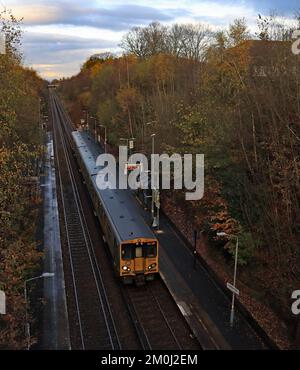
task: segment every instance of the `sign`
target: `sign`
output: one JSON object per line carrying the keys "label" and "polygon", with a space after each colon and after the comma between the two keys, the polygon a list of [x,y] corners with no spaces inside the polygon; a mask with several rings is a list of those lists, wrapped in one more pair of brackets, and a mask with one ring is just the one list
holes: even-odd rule
{"label": "sign", "polygon": [[124,174],[127,175],[128,171],[132,171],[137,169],[140,168],[140,172],[144,171],[143,170],[143,164],[141,163],[137,163],[129,164],[131,163],[126,163],[125,166]]}
{"label": "sign", "polygon": [[5,292],[4,292],[0,290],[0,314],[6,314],[6,297]]}
{"label": "sign", "polygon": [[134,147],[134,141],[133,140],[129,140],[129,149],[133,149]]}
{"label": "sign", "polygon": [[154,202],[157,208],[160,208],[160,194],[159,190],[155,189],[153,190]]}
{"label": "sign", "polygon": [[239,290],[231,284],[229,283],[227,283],[227,288],[232,292],[237,295],[239,295]]}
{"label": "sign", "polygon": [[138,168],[141,168],[141,172],[142,170],[142,164],[129,164],[128,162],[127,167],[127,169],[130,171],[134,170]]}

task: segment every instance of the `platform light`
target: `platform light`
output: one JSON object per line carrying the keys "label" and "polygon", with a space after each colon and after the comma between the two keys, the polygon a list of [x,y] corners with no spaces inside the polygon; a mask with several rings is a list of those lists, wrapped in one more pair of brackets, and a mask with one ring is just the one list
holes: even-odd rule
{"label": "platform light", "polygon": [[[236,287],[236,280],[237,270],[238,258],[239,240],[237,235],[234,235],[228,234],[225,232],[219,232],[218,231],[217,236],[224,237],[222,236],[227,236],[230,238],[234,237],[235,239],[236,237],[235,259],[234,268],[233,287],[234,290]],[[234,314],[235,296],[235,292],[233,289],[232,294],[231,310],[230,315],[230,326],[233,327],[234,319]],[[232,285],[228,285],[229,288]]]}

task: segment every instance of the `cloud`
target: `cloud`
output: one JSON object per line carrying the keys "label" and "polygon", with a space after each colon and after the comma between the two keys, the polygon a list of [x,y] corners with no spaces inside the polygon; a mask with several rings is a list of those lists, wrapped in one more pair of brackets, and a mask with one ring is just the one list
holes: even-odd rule
{"label": "cloud", "polygon": [[138,25],[146,24],[152,21],[168,21],[180,14],[188,13],[188,11],[181,9],[159,9],[149,6],[143,6],[131,4],[112,6],[99,6],[93,1],[80,2],[56,1],[50,2],[26,2],[21,4],[17,3],[13,6],[13,11],[16,16],[24,18],[24,23],[26,26],[60,24],[78,26],[86,26],[114,30],[125,30],[133,26]]}
{"label": "cloud", "polygon": [[101,48],[111,48],[117,46],[115,42],[108,40],[89,38],[91,39],[65,35],[44,33],[25,32],[23,39],[23,46],[25,53],[27,48],[36,48],[41,50],[45,49],[51,51],[55,51],[80,49]]}
{"label": "cloud", "polygon": [[214,29],[224,28],[236,18],[245,17],[252,33],[255,33],[257,13],[267,14],[269,9],[276,8],[290,15],[297,6],[299,0],[267,0],[263,1],[259,0],[0,0],[0,9],[3,2],[10,8],[16,16],[24,18],[25,31],[23,46],[26,64],[35,66],[43,76],[49,78],[67,76],[77,73],[81,64],[91,55],[98,52],[118,50],[118,45],[124,33],[134,26],[140,26],[148,24],[153,21],[159,21],[165,24],[202,22]]}
{"label": "cloud", "polygon": [[91,54],[111,50],[116,50],[118,46],[116,42],[102,39],[87,38],[83,38],[65,35],[44,33],[26,32],[24,36],[22,48],[25,56],[25,63],[36,69],[44,78],[48,79],[72,75],[78,73],[80,66]]}

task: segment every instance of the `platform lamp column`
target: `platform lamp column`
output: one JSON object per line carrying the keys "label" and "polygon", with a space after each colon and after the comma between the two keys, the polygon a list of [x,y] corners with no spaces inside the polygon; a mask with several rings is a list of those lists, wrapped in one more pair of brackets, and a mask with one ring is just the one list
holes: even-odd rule
{"label": "platform lamp column", "polygon": [[31,342],[30,324],[28,318],[28,296],[27,285],[28,283],[38,279],[54,277],[55,274],[46,272],[39,276],[25,280],[24,284],[24,288],[25,308],[25,332],[27,343],[27,350],[30,350]]}
{"label": "platform lamp column", "polygon": [[144,150],[145,140],[145,128],[153,124],[157,123],[157,121],[149,121],[151,122],[147,122],[142,125],[142,150]]}
{"label": "platform lamp column", "polygon": [[83,110],[83,111],[86,115],[85,124],[86,122],[86,129],[88,132],[89,128],[89,114],[88,110]]}
{"label": "platform lamp column", "polygon": [[[221,232],[217,233],[217,236],[222,236],[235,237],[236,239],[235,258],[234,268],[233,287],[236,288],[236,279],[237,273],[238,255],[238,251],[239,245],[238,236],[236,235],[228,235],[228,234],[224,232]],[[234,315],[235,297],[235,293],[236,292],[232,291],[232,298],[230,316],[230,326],[233,327],[234,319]]]}
{"label": "platform lamp column", "polygon": [[296,349],[300,350],[300,314],[299,312],[297,320],[296,327],[295,345]]}
{"label": "platform lamp column", "polygon": [[197,244],[198,234],[197,230],[194,230],[193,233],[194,244],[194,248],[193,253],[195,257],[197,254]]}
{"label": "platform lamp column", "polygon": [[157,231],[159,231],[160,221],[160,193],[158,188],[157,191],[157,196],[156,201],[157,201],[156,205],[157,209]]}
{"label": "platform lamp column", "polygon": [[103,128],[104,128],[104,150],[106,154],[107,151],[107,127],[103,125],[98,125]]}
{"label": "platform lamp column", "polygon": [[[236,235],[236,241],[235,256],[234,273],[233,286],[236,287],[236,278],[237,272],[238,254],[238,249],[239,245],[238,242],[238,238]],[[233,293],[232,298],[231,310],[230,319],[230,323],[231,327],[233,327],[234,317],[234,311],[235,297],[235,293]]]}
{"label": "platform lamp column", "polygon": [[38,123],[40,127],[41,125],[41,102],[42,100],[39,96],[38,101]]}
{"label": "platform lamp column", "polygon": [[[155,182],[154,162],[155,142],[155,134],[151,134],[152,142],[152,146],[151,163],[151,177],[154,181]],[[153,187],[152,180],[151,182],[152,191],[151,206],[151,211],[152,221],[154,221],[154,200],[155,190]]]}
{"label": "platform lamp column", "polygon": [[89,117],[94,120],[94,134],[95,144],[97,141],[97,129],[96,131],[97,125],[97,118],[95,117]]}

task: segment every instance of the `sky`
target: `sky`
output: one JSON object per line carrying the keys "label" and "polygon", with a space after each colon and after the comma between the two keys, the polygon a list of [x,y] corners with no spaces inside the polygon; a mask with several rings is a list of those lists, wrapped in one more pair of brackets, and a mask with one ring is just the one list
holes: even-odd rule
{"label": "sky", "polygon": [[18,17],[23,17],[23,27],[24,31],[22,48],[25,64],[37,70],[41,76],[49,80],[56,78],[69,77],[79,72],[81,66],[88,57],[96,53],[107,51],[117,52],[121,51],[119,45],[123,35],[134,26],[144,26],[153,21],[158,21],[165,24],[200,22],[209,25],[213,29],[219,29],[225,27],[236,18],[245,17],[252,32],[254,32],[258,13],[265,15],[276,9],[278,14],[289,21],[293,16],[296,9],[300,9],[300,0],[247,0],[242,1],[228,0],[105,0],[0,0],[0,9],[4,7],[12,10],[14,15]]}

